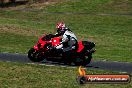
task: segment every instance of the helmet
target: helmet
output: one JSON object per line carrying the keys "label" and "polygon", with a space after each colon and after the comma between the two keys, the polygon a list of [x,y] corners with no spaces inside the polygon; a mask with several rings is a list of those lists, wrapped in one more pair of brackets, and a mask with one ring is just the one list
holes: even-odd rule
{"label": "helmet", "polygon": [[59,22],[59,24],[58,22],[56,26],[58,34],[62,35],[62,33],[63,35],[66,30],[65,29],[65,24],[63,22]]}
{"label": "helmet", "polygon": [[63,22],[59,22],[58,24],[57,22],[56,28],[61,30],[62,29],[66,28],[65,27],[65,24]]}

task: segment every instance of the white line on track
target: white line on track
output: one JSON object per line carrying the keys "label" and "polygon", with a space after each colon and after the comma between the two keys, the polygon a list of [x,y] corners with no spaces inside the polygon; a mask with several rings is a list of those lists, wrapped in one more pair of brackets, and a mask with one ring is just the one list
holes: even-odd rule
{"label": "white line on track", "polygon": [[61,67],[74,68],[78,68],[74,66],[75,67],[72,66],[60,65],[46,64],[34,63],[26,63],[29,64],[36,64],[44,66],[52,66],[50,67],[54,66],[52,67],[57,66]]}

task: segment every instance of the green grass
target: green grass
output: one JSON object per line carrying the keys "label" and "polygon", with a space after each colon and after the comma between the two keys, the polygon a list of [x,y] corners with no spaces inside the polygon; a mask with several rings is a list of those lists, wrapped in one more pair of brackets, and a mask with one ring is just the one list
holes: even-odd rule
{"label": "green grass", "polygon": [[55,12],[75,12],[90,13],[96,14],[99,13],[110,13],[125,14],[132,14],[132,1],[130,0],[77,0],[75,1],[70,1],[66,3],[59,3],[56,5],[51,5],[47,8],[44,9],[44,11]]}
{"label": "green grass", "polygon": [[[55,4],[51,4],[47,5],[42,8],[35,11],[30,11],[0,10],[0,52],[19,53],[27,53],[30,48],[37,42],[39,36],[46,32],[50,33],[54,31],[56,22],[60,21],[64,21],[76,34],[79,40],[81,39],[86,40],[91,40],[95,42],[97,51],[94,55],[94,59],[98,60],[121,61],[132,62],[132,34],[132,16],[126,15],[94,15],[97,14],[132,14],[132,0],[70,0],[72,1],[61,2]],[[54,87],[61,88],[81,88],[79,87],[86,88],[103,88],[107,87],[112,88],[132,88],[132,81],[128,84],[92,84],[82,85],[77,84],[76,79],[78,72],[77,73],[78,68],[71,68],[55,66],[56,67],[42,66],[37,64],[33,65],[18,63],[0,62],[0,88],[56,88]],[[97,70],[87,69],[87,74],[118,74],[118,72],[107,71],[101,70]],[[44,12],[66,12],[89,13],[87,14],[48,14]],[[36,7],[27,7],[33,10],[36,10]]]}
{"label": "green grass", "polygon": [[[44,66],[36,64],[32,65],[20,63],[14,63],[4,62],[0,62],[0,66],[1,70],[0,71],[0,87],[3,88],[50,88],[48,87],[53,88],[76,88],[74,87],[79,88],[98,88],[106,87],[113,88],[131,88],[132,86],[132,82],[131,82],[127,84],[92,84],[80,85],[76,82],[76,78],[78,75],[78,68],[63,67],[57,66],[51,67],[53,66]],[[119,74],[118,72],[114,72],[101,70],[95,70],[87,69],[86,72],[88,74]]]}
{"label": "green grass", "polygon": [[[80,0],[76,0],[78,1],[73,1],[63,2],[55,4],[48,5],[34,12],[35,11],[25,11],[5,10],[1,10],[0,13],[0,52],[10,52],[15,53],[13,52],[22,53],[27,53],[28,49],[34,45],[37,40],[38,36],[40,36],[45,32],[52,32],[54,31],[56,22],[60,21],[64,21],[75,33],[78,37],[79,41],[82,37],[84,41],[85,40],[91,40],[95,42],[97,51],[94,55],[95,60],[102,60],[117,61],[121,61],[132,62],[132,38],[132,16],[126,15],[109,15],[105,16],[99,15],[89,15],[92,14],[99,14],[106,13],[116,14],[114,13],[121,14],[131,14],[132,12],[130,8],[131,8],[132,4],[131,0],[124,0],[126,1],[118,0],[100,0],[102,1],[96,0],[86,0],[84,1]],[[44,12],[70,12],[91,13],[89,14],[48,14]],[[3,32],[4,28],[9,30],[11,31],[7,31]],[[29,31],[33,31],[34,33],[28,32]],[[34,34],[35,33],[37,33],[37,36]],[[18,30],[19,31],[14,31],[14,30]],[[33,10],[36,8],[32,8]]]}
{"label": "green grass", "polygon": [[[23,52],[27,53],[29,51],[27,51],[31,46],[32,44],[32,47],[35,39],[34,37],[27,37],[19,35],[17,35],[9,33],[2,33],[0,37],[1,39],[0,38],[1,46],[0,44],[1,48],[0,50],[1,52],[4,51],[13,52],[18,53]],[[26,44],[25,42],[26,40]],[[7,35],[9,36],[6,36]]]}

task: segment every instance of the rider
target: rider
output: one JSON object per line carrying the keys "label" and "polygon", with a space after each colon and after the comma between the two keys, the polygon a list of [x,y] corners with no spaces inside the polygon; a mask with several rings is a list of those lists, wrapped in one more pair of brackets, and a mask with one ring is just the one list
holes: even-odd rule
{"label": "rider", "polygon": [[57,33],[53,36],[56,37],[62,36],[62,40],[59,45],[58,44],[55,48],[58,50],[63,50],[63,52],[65,52],[73,50],[77,50],[78,46],[77,42],[77,38],[73,32],[68,28],[64,25],[66,24],[62,22],[58,23],[57,23],[56,27],[57,29]]}

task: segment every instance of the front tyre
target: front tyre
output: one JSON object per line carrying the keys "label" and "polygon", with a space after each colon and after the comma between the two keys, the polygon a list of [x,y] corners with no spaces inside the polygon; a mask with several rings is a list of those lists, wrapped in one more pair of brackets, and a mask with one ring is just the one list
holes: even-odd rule
{"label": "front tyre", "polygon": [[41,52],[37,51],[33,48],[31,48],[28,52],[28,57],[31,61],[35,62],[39,62],[44,60],[43,55]]}

